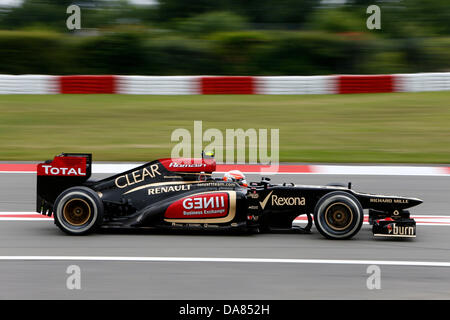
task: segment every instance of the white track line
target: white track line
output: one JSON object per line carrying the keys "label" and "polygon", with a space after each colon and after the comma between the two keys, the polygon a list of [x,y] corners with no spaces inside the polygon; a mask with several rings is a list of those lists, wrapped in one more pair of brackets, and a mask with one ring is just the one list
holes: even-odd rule
{"label": "white track line", "polygon": [[398,266],[434,267],[450,267],[450,262],[428,261],[403,261],[373,260],[344,260],[322,259],[290,259],[268,258],[245,258],[193,257],[167,257],[111,256],[0,256],[0,261],[79,261],[116,262],[194,262],[227,263],[276,263],[299,264],[330,264],[353,265],[375,265]]}
{"label": "white track line", "polygon": [[[450,226],[450,216],[424,215],[414,215],[410,217],[416,220],[416,225],[421,226]],[[303,216],[298,217],[294,220],[293,224],[303,224],[307,222],[307,217],[303,215]],[[363,223],[364,225],[368,225],[368,215],[365,215],[365,220]]]}

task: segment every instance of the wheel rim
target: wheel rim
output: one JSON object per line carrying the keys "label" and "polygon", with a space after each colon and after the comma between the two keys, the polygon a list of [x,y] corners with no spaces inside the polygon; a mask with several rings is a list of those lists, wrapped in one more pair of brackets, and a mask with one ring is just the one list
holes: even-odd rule
{"label": "wheel rim", "polygon": [[70,224],[74,226],[80,226],[84,224],[88,221],[91,216],[91,209],[89,205],[85,200],[78,198],[70,200],[64,205],[63,212],[64,219]]}
{"label": "wheel rim", "polygon": [[325,221],[330,228],[337,231],[341,231],[346,229],[352,224],[353,220],[353,212],[349,206],[342,202],[338,202],[333,204],[328,207],[325,213]]}

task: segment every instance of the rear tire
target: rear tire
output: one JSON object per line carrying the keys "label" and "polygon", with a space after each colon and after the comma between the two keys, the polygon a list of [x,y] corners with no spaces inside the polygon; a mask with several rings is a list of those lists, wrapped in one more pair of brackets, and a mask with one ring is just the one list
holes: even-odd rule
{"label": "rear tire", "polygon": [[86,187],[72,187],[62,192],[55,201],[54,208],[54,220],[56,225],[64,232],[71,235],[83,235],[91,233],[95,231],[101,223],[103,219],[103,204],[97,193],[91,189]]}
{"label": "rear tire", "polygon": [[357,198],[347,192],[336,191],[325,195],[317,202],[314,212],[314,223],[319,232],[328,239],[349,239],[358,233],[362,225],[364,217],[363,209]]}

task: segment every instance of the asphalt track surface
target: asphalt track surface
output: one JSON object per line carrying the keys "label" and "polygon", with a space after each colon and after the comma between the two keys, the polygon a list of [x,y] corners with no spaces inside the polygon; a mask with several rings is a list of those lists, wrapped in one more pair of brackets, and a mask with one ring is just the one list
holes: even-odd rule
{"label": "asphalt track surface", "polygon": [[[417,239],[399,240],[374,239],[367,224],[354,239],[346,241],[325,240],[313,227],[313,234],[258,234],[254,235],[226,234],[139,232],[105,232],[83,237],[66,236],[50,221],[0,221],[0,299],[272,299],[450,299],[450,265],[439,266],[438,262],[450,262],[450,228],[446,226],[417,226]],[[423,204],[411,210],[415,215],[450,215],[448,209],[450,185],[450,176],[401,176],[283,175],[272,175],[272,183],[293,182],[299,184],[321,184],[351,181],[355,190],[375,193],[411,196],[423,199]],[[34,211],[35,199],[35,174],[0,174],[0,211]],[[65,284],[70,275],[66,272],[69,265],[78,265],[81,271],[81,290],[69,290]],[[376,264],[381,270],[381,288],[369,290],[367,267]],[[248,181],[260,180],[258,176],[249,174]],[[433,262],[428,266],[421,266],[419,262]],[[398,265],[389,265],[396,260]],[[237,258],[231,262],[227,258]],[[200,258],[211,258],[204,261]]]}

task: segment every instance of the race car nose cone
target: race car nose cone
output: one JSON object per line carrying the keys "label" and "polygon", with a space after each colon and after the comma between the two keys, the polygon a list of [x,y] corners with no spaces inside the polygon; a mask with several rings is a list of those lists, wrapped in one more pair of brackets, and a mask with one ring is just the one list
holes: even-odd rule
{"label": "race car nose cone", "polygon": [[413,198],[409,200],[411,201],[410,202],[412,206],[415,206],[420,204],[423,203],[423,200],[417,198]]}

